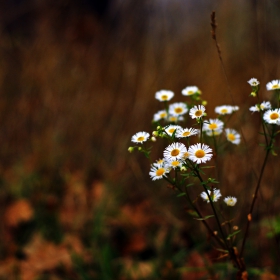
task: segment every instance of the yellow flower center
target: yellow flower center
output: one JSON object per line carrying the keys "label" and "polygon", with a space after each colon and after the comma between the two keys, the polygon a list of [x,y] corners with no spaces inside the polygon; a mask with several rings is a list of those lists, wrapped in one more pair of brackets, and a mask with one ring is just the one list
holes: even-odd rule
{"label": "yellow flower center", "polygon": [[182,111],[182,108],[178,107],[179,108],[175,108],[175,112],[178,114],[182,113],[183,109]]}
{"label": "yellow flower center", "polygon": [[274,114],[273,112],[270,116],[270,119],[274,120],[278,118],[279,118],[279,114],[274,112]]}
{"label": "yellow flower center", "polygon": [[142,136],[140,137],[139,138],[138,136],[137,141],[142,142],[140,141],[144,141],[145,138]]}
{"label": "yellow flower center", "polygon": [[234,141],[235,139],[235,135],[231,133],[229,133],[228,136],[227,136],[230,141]]}
{"label": "yellow flower center", "polygon": [[221,112],[223,114],[227,113],[229,111],[226,109],[222,109]]}
{"label": "yellow flower center", "polygon": [[164,112],[165,113],[161,113],[160,116],[161,118],[165,118],[167,114]]}
{"label": "yellow flower center", "polygon": [[167,100],[168,98],[168,96],[166,95],[162,95],[161,98],[163,100]]}
{"label": "yellow flower center", "polygon": [[174,134],[172,133],[176,130],[173,128],[171,128],[167,131],[171,134]]}
{"label": "yellow flower center", "polygon": [[162,176],[165,172],[165,169],[163,168],[159,168],[156,172],[157,177],[158,176]]}
{"label": "yellow flower center", "polygon": [[231,198],[227,200],[227,205],[232,206],[234,205],[234,200]]}
{"label": "yellow flower center", "polygon": [[194,94],[194,91],[190,91],[192,90],[188,91],[188,93],[186,94],[190,95]]}
{"label": "yellow flower center", "polygon": [[205,154],[204,150],[200,150],[202,149],[198,150],[195,152],[195,156],[198,158],[202,158],[206,155]]}
{"label": "yellow flower center", "polygon": [[272,88],[274,89],[278,89],[279,87],[279,85],[277,84],[275,85],[273,85]]}
{"label": "yellow flower center", "polygon": [[180,164],[179,161],[174,161],[170,164],[172,164],[172,166],[178,166]]}
{"label": "yellow flower center", "polygon": [[179,149],[175,149],[171,151],[171,155],[175,157],[175,156],[179,155],[180,151]]}
{"label": "yellow flower center", "polygon": [[260,104],[260,109],[263,110],[264,109],[264,105],[262,104]]}
{"label": "yellow flower center", "polygon": [[185,159],[189,157],[189,153],[187,152],[185,152],[183,156],[184,159],[185,157]]}
{"label": "yellow flower center", "polygon": [[190,134],[190,133],[191,132],[187,131],[182,134],[184,137],[191,135]]}
{"label": "yellow flower center", "polygon": [[177,121],[177,117],[173,116],[172,116],[168,119],[172,122],[173,121]]}
{"label": "yellow flower center", "polygon": [[218,127],[216,123],[212,123],[210,124],[209,125],[209,129],[213,130],[217,128]]}
{"label": "yellow flower center", "polygon": [[203,113],[201,110],[197,110],[195,113],[196,118],[197,117],[200,117]]}

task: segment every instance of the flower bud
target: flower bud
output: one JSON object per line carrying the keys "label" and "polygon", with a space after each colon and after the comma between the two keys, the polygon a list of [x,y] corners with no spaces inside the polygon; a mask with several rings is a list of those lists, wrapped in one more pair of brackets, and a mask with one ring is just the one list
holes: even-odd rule
{"label": "flower bud", "polygon": [[180,171],[184,172],[188,170],[187,169],[185,166],[182,166],[180,169]]}
{"label": "flower bud", "polygon": [[254,97],[258,96],[257,95],[257,93],[255,92],[251,92],[251,94],[250,95]]}
{"label": "flower bud", "polygon": [[129,153],[133,152],[134,148],[135,147],[129,147],[128,150],[128,152],[131,152]]}
{"label": "flower bud", "polygon": [[160,134],[156,131],[153,131],[152,134],[152,135],[156,137]]}
{"label": "flower bud", "polygon": [[151,141],[156,142],[156,138],[155,137],[151,137]]}
{"label": "flower bud", "polygon": [[240,228],[237,226],[233,226],[233,230],[236,231]]}

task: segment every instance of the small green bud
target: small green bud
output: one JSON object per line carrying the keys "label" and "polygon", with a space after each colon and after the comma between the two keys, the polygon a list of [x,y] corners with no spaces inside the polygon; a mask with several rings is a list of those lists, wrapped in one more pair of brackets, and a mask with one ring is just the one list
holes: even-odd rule
{"label": "small green bud", "polygon": [[206,106],[208,102],[205,100],[203,100],[202,103],[202,105]]}
{"label": "small green bud", "polygon": [[152,135],[156,137],[160,134],[156,131],[153,131],[152,134]]}
{"label": "small green bud", "polygon": [[188,170],[187,169],[185,166],[182,166],[180,169],[180,171],[184,172]]}
{"label": "small green bud", "polygon": [[161,126],[157,126],[157,130],[161,130]]}
{"label": "small green bud", "polygon": [[138,147],[138,151],[141,151],[142,149],[142,147]]}
{"label": "small green bud", "polygon": [[128,152],[132,153],[134,149],[134,147],[129,147],[128,150]]}
{"label": "small green bud", "polygon": [[251,92],[251,94],[250,95],[254,97],[258,96],[257,95],[257,93],[255,92]]}
{"label": "small green bud", "polygon": [[156,138],[155,137],[151,137],[151,141],[156,142]]}

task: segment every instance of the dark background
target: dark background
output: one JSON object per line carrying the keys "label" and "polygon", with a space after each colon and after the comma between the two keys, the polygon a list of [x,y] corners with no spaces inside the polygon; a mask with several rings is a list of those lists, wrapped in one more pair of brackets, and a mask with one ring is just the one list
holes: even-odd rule
{"label": "dark background", "polygon": [[[232,123],[243,128],[247,151],[232,152],[221,168],[226,188],[233,195],[241,194],[240,205],[240,220],[244,220],[252,190],[243,186],[255,183],[251,168],[258,172],[263,153],[257,152],[258,122],[248,111],[248,107],[257,103],[250,95],[249,79],[255,76],[261,83],[261,95],[266,101],[271,95],[264,89],[267,82],[279,78],[280,28],[280,5],[278,1],[201,1],[165,0],[121,1],[115,0],[51,1],[0,1],[0,139],[1,213],[3,217],[0,274],[4,280],[19,274],[25,279],[93,279],[135,279],[141,279],[140,275],[124,274],[134,261],[158,261],[156,270],[150,263],[143,271],[158,271],[155,277],[168,278],[174,267],[183,267],[188,259],[194,267],[201,260],[198,252],[205,234],[196,223],[188,222],[172,192],[159,182],[152,183],[148,175],[149,165],[142,155],[127,153],[131,136],[140,130],[152,131],[151,122],[154,113],[161,107],[154,97],[155,92],[161,89],[174,90],[176,102],[182,100],[181,90],[189,85],[196,85],[201,89],[203,99],[208,101],[207,110],[209,117],[214,117],[214,106],[234,103],[240,107],[240,116]],[[210,16],[212,11],[216,12],[217,34],[228,82],[225,77],[211,33]],[[265,180],[268,189],[263,196],[266,206],[274,194],[269,186],[277,184],[277,165],[272,164]],[[264,261],[254,259],[255,250],[247,255],[256,267],[274,267],[277,260],[275,251]],[[271,208],[258,208],[258,220],[279,208],[277,203]],[[49,256],[62,254],[60,249],[66,254],[68,263],[60,259],[49,265]],[[183,251],[179,261],[170,260],[170,256]],[[71,250],[78,251],[80,257],[70,258]],[[165,254],[157,248],[166,243]],[[274,248],[265,241],[261,248]],[[43,264],[35,269],[32,262],[39,263]],[[47,256],[36,253],[49,250]],[[197,238],[189,237],[198,230]],[[96,261],[96,255],[103,256]]]}

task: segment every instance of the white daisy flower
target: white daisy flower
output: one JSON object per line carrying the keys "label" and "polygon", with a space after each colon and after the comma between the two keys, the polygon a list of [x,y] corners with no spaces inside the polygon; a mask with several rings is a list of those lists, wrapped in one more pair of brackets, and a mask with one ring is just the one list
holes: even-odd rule
{"label": "white daisy flower", "polygon": [[272,80],[272,81],[266,84],[267,91],[268,90],[275,90],[280,89],[280,80]]}
{"label": "white daisy flower", "polygon": [[229,128],[225,129],[226,136],[227,140],[234,144],[238,145],[239,144],[241,140],[241,136],[240,135],[237,131],[233,129],[227,129]]}
{"label": "white daisy flower", "polygon": [[[213,191],[207,190],[207,191],[209,195],[211,200],[213,201],[211,202],[217,202],[220,197],[222,196],[220,192],[220,190],[216,189],[211,190]],[[208,203],[210,202],[209,198],[206,192],[202,192],[200,196]]]}
{"label": "white daisy flower", "polygon": [[268,101],[264,101],[260,104],[257,104],[253,106],[252,106],[248,109],[253,112],[257,112],[265,110],[271,109],[271,103]]}
{"label": "white daisy flower", "polygon": [[173,143],[167,147],[165,149],[163,153],[164,157],[167,161],[179,160],[183,159],[184,156],[187,151],[187,149],[185,145],[181,143],[177,142],[175,142]]}
{"label": "white daisy flower", "polygon": [[252,78],[247,82],[252,86],[258,86],[260,84],[258,80],[256,78]]}
{"label": "white daisy flower", "polygon": [[190,114],[191,118],[195,119],[200,118],[204,115],[205,109],[206,108],[202,105],[197,105],[199,106],[194,106],[194,107],[190,109],[189,116]]}
{"label": "white daisy flower", "polygon": [[200,132],[199,131],[198,129],[190,128],[184,128],[186,129],[180,128],[182,129],[177,129],[176,132],[176,137],[178,138],[182,138],[189,137],[195,135],[196,135]]}
{"label": "white daisy flower", "polygon": [[188,112],[188,109],[186,104],[182,102],[176,102],[178,103],[174,103],[169,106],[169,114],[175,116],[183,115],[184,114]]}
{"label": "white daisy flower", "polygon": [[162,110],[158,111],[158,112],[154,114],[153,121],[156,121],[154,122],[161,120],[161,119],[165,119],[167,118],[167,114],[166,110]]}
{"label": "white daisy flower", "polygon": [[154,114],[153,119],[153,121],[158,121],[162,119],[166,119],[168,115],[166,110],[162,110],[158,111],[158,112]]}
{"label": "white daisy flower", "polygon": [[178,125],[171,125],[167,126],[164,128],[166,133],[170,136],[172,136],[175,130],[177,131],[178,129],[182,129],[182,127]]}
{"label": "white daisy flower", "polygon": [[152,165],[149,174],[152,179],[152,180],[156,180],[161,179],[165,176],[166,178],[166,174],[170,172],[170,168],[164,164],[164,162],[160,164],[159,163],[153,164]]}
{"label": "white daisy flower", "polygon": [[134,135],[132,136],[131,141],[135,143],[141,143],[141,144],[146,141],[147,141],[150,135],[149,133],[142,131],[144,132],[138,132]]}
{"label": "white daisy flower", "polygon": [[233,106],[228,105],[224,105],[222,106],[218,106],[215,108],[215,112],[221,115],[231,114],[234,110]]}
{"label": "white daisy flower", "polygon": [[197,86],[190,86],[186,87],[186,88],[182,90],[182,95],[188,96],[192,95],[196,93],[200,93],[200,91]]}
{"label": "white daisy flower", "polygon": [[206,135],[211,137],[220,135],[223,131],[223,129],[218,129],[214,130],[207,130],[205,131]]}
{"label": "white daisy flower", "polygon": [[210,119],[203,122],[203,131],[221,131],[223,128],[224,124],[221,120],[217,119]]}
{"label": "white daisy flower", "polygon": [[234,206],[236,204],[237,200],[237,198],[230,196],[224,198],[224,202],[229,206]]}
{"label": "white daisy flower", "polygon": [[203,163],[204,163],[212,158],[212,153],[211,155],[212,150],[209,146],[204,144],[199,143],[197,144],[191,145],[188,150],[189,156],[188,158],[192,161],[198,164]]}
{"label": "white daisy flower", "polygon": [[177,116],[169,115],[168,120],[169,122],[173,122],[177,123],[179,121],[184,121],[184,117],[179,115]]}
{"label": "white daisy flower", "polygon": [[239,110],[239,106],[232,106],[232,109],[234,112]]}
{"label": "white daisy flower", "polygon": [[265,112],[263,116],[264,121],[270,124],[275,124],[280,125],[280,109],[278,108],[276,109],[271,110],[273,109],[271,109]]}
{"label": "white daisy flower", "polygon": [[161,90],[157,92],[156,91],[155,98],[158,100],[162,102],[163,101],[168,101],[174,96],[174,92],[173,92],[169,90]]}
{"label": "white daisy flower", "polygon": [[172,168],[174,169],[178,167],[181,168],[182,166],[182,161],[180,160],[173,160],[166,162],[166,166],[167,166],[172,169]]}

